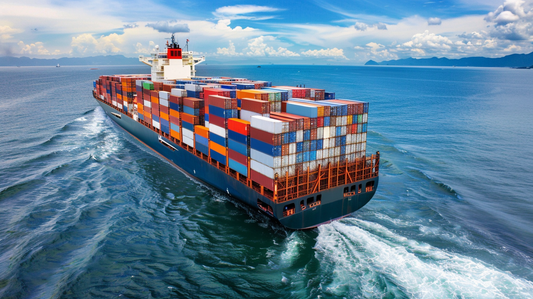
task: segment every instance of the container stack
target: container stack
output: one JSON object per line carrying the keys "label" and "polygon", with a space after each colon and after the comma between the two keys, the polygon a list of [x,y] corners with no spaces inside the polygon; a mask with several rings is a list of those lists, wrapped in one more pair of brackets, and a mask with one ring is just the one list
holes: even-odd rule
{"label": "container stack", "polygon": [[215,159],[217,161],[226,165],[226,158],[227,152],[226,152],[228,133],[228,119],[233,118],[237,118],[238,114],[237,105],[237,100],[227,97],[216,95],[210,95],[208,99],[209,107],[209,137],[210,143],[209,145],[211,158]]}
{"label": "container stack", "polygon": [[228,121],[228,167],[247,177],[249,174],[248,172],[250,152],[249,150],[250,146],[250,122],[235,118],[230,118]]}
{"label": "container stack", "polygon": [[368,114],[368,103],[350,100],[335,99],[335,93],[320,89],[284,86],[271,87],[270,82],[222,77],[196,77],[190,80],[154,82],[141,77],[115,76],[102,76],[92,84],[98,97],[110,105],[138,115],[138,119],[169,135],[172,141],[185,144],[234,171],[273,191],[276,180],[334,165],[353,162],[365,156]]}

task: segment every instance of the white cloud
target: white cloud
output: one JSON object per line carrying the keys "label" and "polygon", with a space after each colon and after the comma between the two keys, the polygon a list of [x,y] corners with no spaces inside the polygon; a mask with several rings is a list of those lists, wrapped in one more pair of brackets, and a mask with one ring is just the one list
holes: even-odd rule
{"label": "white cloud", "polygon": [[250,40],[248,44],[246,55],[251,56],[279,56],[283,57],[300,56],[299,54],[291,51],[286,48],[279,46],[276,50],[274,47],[266,45],[266,41],[275,41],[276,39],[271,36],[261,36]]}
{"label": "white cloud", "polygon": [[364,23],[360,22],[356,22],[354,26],[355,29],[361,31],[365,31],[368,27],[368,25]]}
{"label": "white cloud", "polygon": [[342,59],[347,60],[349,59],[344,55],[344,53],[343,49],[333,48],[332,49],[328,48],[326,49],[314,50],[310,50],[302,52],[301,54],[305,56],[315,57],[319,57],[324,58],[324,57],[331,58],[338,58]]}
{"label": "white cloud", "polygon": [[118,47],[124,45],[124,36],[113,33],[107,36],[101,36],[97,38],[90,34],[82,34],[72,38],[71,46],[73,54],[79,54],[83,55],[92,54],[115,54],[120,53],[124,50]]}
{"label": "white cloud", "polygon": [[[398,50],[407,49],[412,51],[412,49],[418,49],[426,51],[429,50],[436,52],[444,50],[450,50],[453,43],[449,38],[433,33],[429,33],[426,29],[423,33],[419,33],[414,35],[411,40],[402,44],[397,46]],[[421,53],[420,51],[416,51],[414,52]]]}
{"label": "white cloud", "polygon": [[7,41],[13,38],[13,34],[15,34],[23,32],[24,31],[20,29],[16,29],[9,27],[11,26],[0,26],[0,41]]}
{"label": "white cloud", "polygon": [[501,5],[494,11],[489,13],[485,18],[486,21],[493,23],[493,29],[491,32],[492,36],[502,39],[513,40],[517,41],[522,40],[526,40],[533,41],[533,2],[531,1],[526,2],[519,0],[506,0],[503,5]]}
{"label": "white cloud", "polygon": [[144,26],[146,27],[150,27],[159,32],[164,33],[173,33],[186,32],[190,32],[188,25],[184,23],[180,23],[176,20],[177,21],[162,21],[154,23],[149,23]]}
{"label": "white cloud", "polygon": [[265,6],[249,5],[236,5],[234,6],[226,6],[219,8],[213,13],[217,18],[226,19],[239,19],[260,20],[264,20],[273,18],[273,16],[257,16],[253,14],[268,12],[274,12],[280,10],[272,7]]}
{"label": "white cloud", "polygon": [[234,44],[230,39],[228,48],[217,48],[217,54],[229,56],[238,56],[242,55],[242,53],[238,53],[237,54],[236,49]]}
{"label": "white cloud", "polygon": [[428,21],[428,25],[441,25],[442,21],[440,18],[429,18]]}
{"label": "white cloud", "polygon": [[59,50],[55,50],[54,52],[50,52],[49,50],[45,48],[43,43],[41,42],[37,42],[29,44],[25,44],[23,41],[19,41],[17,45],[20,47],[20,54],[25,55],[41,55],[45,56],[50,55],[56,55],[60,54]]}
{"label": "white cloud", "polygon": [[375,25],[378,30],[387,30],[387,25],[384,23],[379,23]]}

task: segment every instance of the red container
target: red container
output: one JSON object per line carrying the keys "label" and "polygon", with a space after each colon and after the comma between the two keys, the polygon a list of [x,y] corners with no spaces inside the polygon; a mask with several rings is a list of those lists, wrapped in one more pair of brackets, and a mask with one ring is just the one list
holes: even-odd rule
{"label": "red container", "polygon": [[227,126],[226,119],[222,118],[212,114],[210,114],[209,117],[209,123],[211,123],[215,125],[219,126],[223,128],[227,128]]}
{"label": "red container", "polygon": [[274,190],[274,180],[271,179],[252,169],[250,169],[250,176],[252,180],[267,188],[271,190]]}
{"label": "red container", "polygon": [[228,149],[228,153],[229,157],[230,158],[243,165],[248,165],[248,159],[246,156],[239,153],[231,149]]}
{"label": "red container", "polygon": [[169,114],[169,108],[165,106],[161,106],[163,105],[159,106],[160,110],[160,112],[162,112],[166,114]]}
{"label": "red container", "polygon": [[317,127],[323,127],[324,125],[324,117],[321,117],[317,118]]}
{"label": "red container", "polygon": [[180,119],[174,116],[169,115],[169,121],[174,124],[179,126],[180,124]]}
{"label": "red container", "polygon": [[269,102],[260,100],[245,98],[246,99],[241,99],[241,109],[250,111],[262,114],[267,114],[271,111],[270,110]]}
{"label": "red container", "polygon": [[208,99],[208,104],[217,107],[224,109],[233,109],[232,106],[232,99],[228,97],[215,95],[210,95]]}
{"label": "red container", "polygon": [[250,137],[261,141],[271,145],[281,145],[282,141],[281,134],[274,134],[264,131],[260,130],[256,128],[250,127]]}
{"label": "red container", "polygon": [[311,129],[310,132],[310,139],[312,140],[316,140],[317,138],[317,129],[315,128],[316,129]]}
{"label": "red container", "polygon": [[[230,90],[226,89],[205,88],[204,88],[203,90],[204,96],[204,98],[208,98],[210,96],[217,96],[230,97]],[[230,108],[225,108],[228,109],[232,109]]]}
{"label": "red container", "polygon": [[179,104],[181,105],[182,103],[182,99],[184,98],[173,95],[170,95],[169,98],[169,102],[176,103],[174,104]]}
{"label": "red container", "polygon": [[193,98],[189,97],[185,97],[184,99],[183,97],[183,105],[188,107],[196,109],[197,108],[203,108],[204,104],[203,100],[201,99]]}
{"label": "red container", "polygon": [[285,156],[289,154],[289,146],[288,144],[284,144],[283,146],[282,144],[282,155]]}
{"label": "red container", "polygon": [[250,123],[246,121],[238,119],[231,118],[227,120],[228,125],[228,129],[235,132],[239,133],[243,135],[248,136],[250,135]]}

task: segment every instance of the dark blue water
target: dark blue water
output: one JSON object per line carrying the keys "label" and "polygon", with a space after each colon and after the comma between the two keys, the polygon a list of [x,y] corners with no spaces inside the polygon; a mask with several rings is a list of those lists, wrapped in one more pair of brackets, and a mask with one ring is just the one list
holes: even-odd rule
{"label": "dark blue water", "polygon": [[472,68],[343,67],[331,66],[222,66],[200,65],[197,74],[209,76],[221,75],[271,81],[282,86],[299,84],[336,91],[338,97],[370,101],[368,152],[380,151],[382,159],[379,190],[369,204],[345,219],[308,231],[287,231],[263,216],[184,175],[134,141],[108,119],[91,95],[92,81],[102,74],[149,73],[146,67],[102,67],[97,70],[81,67],[0,68],[0,142],[0,298],[88,298],[99,297],[162,298],[166,297],[201,298],[318,298],[406,297],[443,298],[520,298],[533,297],[533,72],[527,70]]}

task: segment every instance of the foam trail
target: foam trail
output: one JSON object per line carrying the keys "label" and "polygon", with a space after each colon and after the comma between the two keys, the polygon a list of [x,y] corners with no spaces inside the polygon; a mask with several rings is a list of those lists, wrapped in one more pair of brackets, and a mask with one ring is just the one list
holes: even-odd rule
{"label": "foam trail", "polygon": [[422,298],[448,298],[453,297],[466,298],[524,298],[533,296],[533,283],[493,267],[473,258],[448,252],[435,247],[400,236],[378,224],[351,218],[320,226],[316,246],[316,257],[325,265],[335,269],[326,269],[335,277],[326,281],[322,281],[322,288],[325,292],[337,295],[345,295],[371,297],[394,296],[404,296]]}

